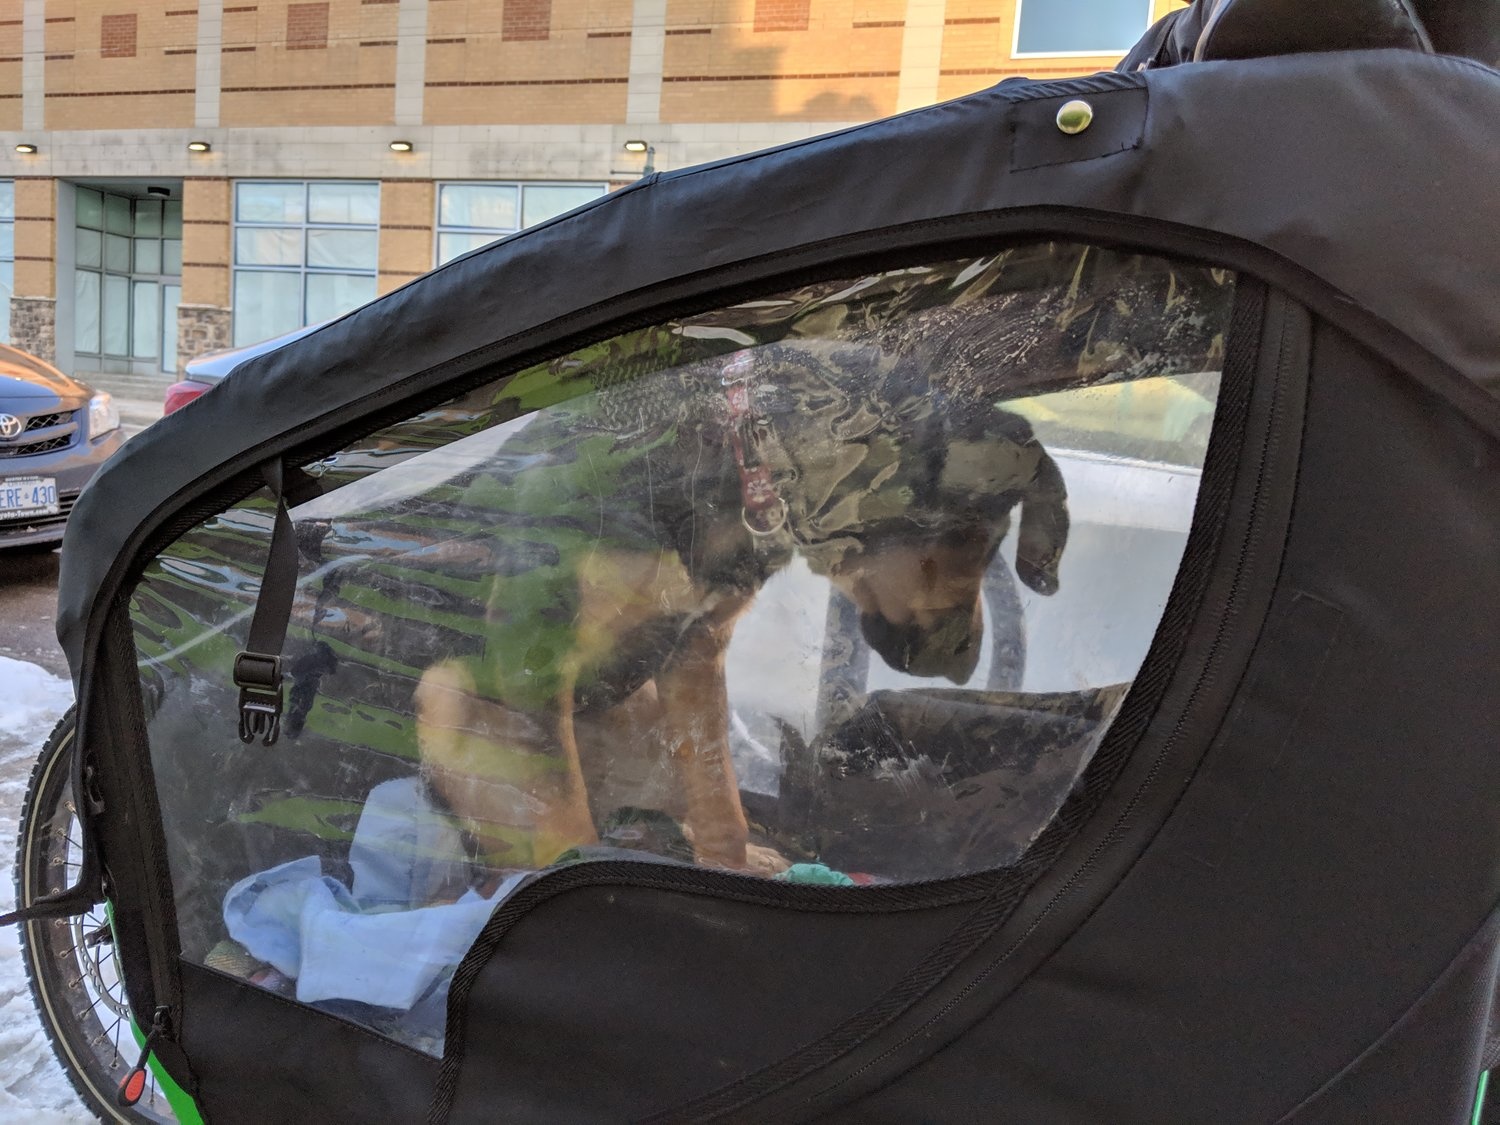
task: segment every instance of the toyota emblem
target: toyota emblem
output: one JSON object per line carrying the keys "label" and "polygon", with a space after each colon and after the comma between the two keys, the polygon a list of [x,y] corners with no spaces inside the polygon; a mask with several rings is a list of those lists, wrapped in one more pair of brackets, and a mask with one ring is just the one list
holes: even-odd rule
{"label": "toyota emblem", "polygon": [[22,435],[24,428],[24,422],[19,418],[13,415],[0,413],[0,438],[7,439],[12,439]]}

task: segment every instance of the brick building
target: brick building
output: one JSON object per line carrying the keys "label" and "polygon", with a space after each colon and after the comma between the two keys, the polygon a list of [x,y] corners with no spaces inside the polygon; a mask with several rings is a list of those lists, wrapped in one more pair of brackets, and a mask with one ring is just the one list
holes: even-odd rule
{"label": "brick building", "polygon": [[967,93],[1012,75],[1057,76],[1108,68],[1172,0],[117,0],[0,0],[0,281],[11,291],[0,333],[67,369],[167,382],[189,357],[336,315],[457,255],[643,175],[769,146]]}

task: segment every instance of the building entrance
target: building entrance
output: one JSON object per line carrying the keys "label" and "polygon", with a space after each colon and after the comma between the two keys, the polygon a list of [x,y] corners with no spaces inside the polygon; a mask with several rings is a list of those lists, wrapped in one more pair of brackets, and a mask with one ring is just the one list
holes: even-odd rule
{"label": "building entrance", "polygon": [[[72,343],[75,369],[83,372],[122,373],[150,376],[171,376],[177,372],[177,309],[181,295],[182,251],[182,191],[180,182],[73,184]],[[59,277],[60,287],[68,285],[65,275]]]}

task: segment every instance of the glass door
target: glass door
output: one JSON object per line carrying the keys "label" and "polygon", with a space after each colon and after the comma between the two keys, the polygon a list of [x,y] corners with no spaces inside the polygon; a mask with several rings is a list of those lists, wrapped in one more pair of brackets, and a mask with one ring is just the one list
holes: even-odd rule
{"label": "glass door", "polygon": [[176,373],[176,312],[181,293],[182,201],[155,197],[137,198],[78,186],[76,190],[75,251],[75,352],[81,359],[93,360],[99,370]]}
{"label": "glass door", "polygon": [[161,370],[167,374],[176,375],[178,370],[178,310],[181,294],[181,284],[164,283],[161,287],[162,298],[161,339]]}

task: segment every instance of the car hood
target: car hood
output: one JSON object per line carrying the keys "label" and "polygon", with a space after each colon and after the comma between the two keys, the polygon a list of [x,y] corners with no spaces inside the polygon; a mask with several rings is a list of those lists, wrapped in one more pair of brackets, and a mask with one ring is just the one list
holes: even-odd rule
{"label": "car hood", "polygon": [[0,402],[18,399],[47,399],[70,401],[87,399],[93,393],[88,386],[40,362],[33,363],[20,356],[0,352]]}

